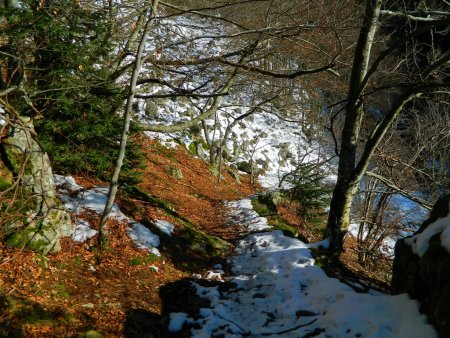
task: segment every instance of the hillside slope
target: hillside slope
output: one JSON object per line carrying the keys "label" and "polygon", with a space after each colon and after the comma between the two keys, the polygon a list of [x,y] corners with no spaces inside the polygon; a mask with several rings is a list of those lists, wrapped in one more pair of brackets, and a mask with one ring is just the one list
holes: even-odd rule
{"label": "hillside slope", "polygon": [[[230,200],[244,197],[255,191],[244,175],[239,185],[228,173],[221,182],[210,172],[206,163],[194,157],[182,147],[168,149],[151,140],[141,139],[141,143],[146,155],[146,168],[143,173],[143,182],[128,194],[120,196],[118,203],[123,213],[145,224],[154,231],[159,231],[153,223],[157,220],[166,220],[175,225],[172,237],[159,233],[161,238],[160,257],[147,250],[139,249],[127,233],[128,223],[122,219],[110,219],[108,226],[112,234],[106,251],[98,252],[95,236],[82,243],[69,238],[62,239],[62,250],[57,253],[51,253],[45,257],[35,252],[8,247],[0,243],[0,337],[71,337],[93,329],[109,337],[123,337],[127,315],[135,309],[143,309],[157,315],[162,311],[159,289],[166,284],[191,275],[193,271],[202,274],[210,263],[219,261],[230,251],[231,245],[222,247],[218,244],[226,243],[210,234],[220,235],[225,238],[235,237],[237,233],[230,229],[224,232],[221,226],[224,221],[222,200]],[[88,196],[89,189],[106,184],[90,177],[79,177],[74,179],[82,188],[81,193],[68,190],[66,196],[74,198],[78,194]],[[74,224],[85,220],[94,230],[98,222],[99,214],[87,208],[72,213]],[[209,243],[217,250],[209,252],[205,243]]]}

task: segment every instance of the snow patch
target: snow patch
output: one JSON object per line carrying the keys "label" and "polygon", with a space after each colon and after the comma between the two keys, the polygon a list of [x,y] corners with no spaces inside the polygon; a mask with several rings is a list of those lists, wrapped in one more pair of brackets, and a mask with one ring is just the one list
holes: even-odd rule
{"label": "snow patch", "polygon": [[170,316],[170,321],[169,326],[168,328],[169,332],[177,332],[181,331],[182,328],[185,322],[190,323],[193,321],[189,319],[187,314],[183,313],[171,313]]}
{"label": "snow patch", "polygon": [[71,235],[72,240],[79,242],[84,242],[88,239],[96,235],[97,234],[97,230],[91,228],[89,223],[85,221],[80,219],[76,223]]}
{"label": "snow patch", "polygon": [[209,280],[214,280],[222,282],[224,281],[222,277],[222,275],[225,273],[222,271],[207,271],[207,274],[206,279]]}
{"label": "snow patch", "polygon": [[158,272],[159,271],[159,267],[155,266],[156,265],[153,265],[149,266],[149,268],[150,269],[155,272]]}
{"label": "snow patch", "polygon": [[252,206],[251,199],[241,199],[243,200],[225,202],[225,205],[231,209],[229,218],[230,222],[238,225],[243,231],[248,232],[253,232],[266,230],[272,228],[268,223],[266,218],[260,216],[254,211]]}
{"label": "snow patch", "polygon": [[[55,175],[55,180],[59,197],[64,203],[67,210],[78,215],[84,211],[92,212],[96,214],[102,214],[107,200],[107,196],[109,189],[108,187],[95,187],[91,189],[84,189],[76,183],[72,176],[67,176]],[[159,257],[160,253],[156,247],[160,245],[159,237],[153,233],[143,225],[131,219],[121,212],[117,204],[113,204],[110,216],[128,224],[127,233],[139,248],[148,250]],[[86,222],[78,222],[75,227],[72,233],[72,238],[77,241],[81,241],[86,239],[95,235]]]}
{"label": "snow patch", "polygon": [[76,183],[74,178],[71,176],[64,176],[56,174],[54,176],[56,186],[57,186],[59,191],[61,192],[62,191],[67,192],[67,190],[74,191],[78,191],[84,189]]}
{"label": "snow patch", "polygon": [[128,224],[132,226],[127,227],[127,232],[128,236],[132,239],[138,248],[142,249],[146,249],[154,254],[159,256],[160,255],[159,251],[154,247],[158,247],[160,245],[160,241],[159,236],[153,234],[150,230],[140,223],[137,222],[133,222]]}
{"label": "snow patch", "polygon": [[175,228],[175,225],[169,222],[162,220],[156,220],[155,224],[161,232],[162,232],[169,236],[172,236],[173,233]]}
{"label": "snow patch", "polygon": [[[415,235],[409,238],[405,239],[405,243],[411,246],[413,252],[421,258],[427,252],[429,245],[429,241],[436,233],[442,232],[440,236],[441,246],[444,247],[450,254],[450,211],[447,216],[438,219],[434,222],[428,225],[422,232]],[[449,210],[450,208],[450,200],[449,202]]]}
{"label": "snow patch", "polygon": [[1,116],[4,115],[5,115],[5,111],[3,107],[1,105],[0,108],[0,126],[3,126],[7,124],[6,120]]}

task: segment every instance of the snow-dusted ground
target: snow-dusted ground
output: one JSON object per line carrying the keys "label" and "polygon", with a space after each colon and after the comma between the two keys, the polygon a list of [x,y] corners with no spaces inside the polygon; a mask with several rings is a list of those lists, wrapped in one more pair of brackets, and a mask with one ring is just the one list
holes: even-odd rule
{"label": "snow-dusted ground", "polygon": [[238,225],[241,229],[247,233],[257,231],[266,230],[271,228],[268,224],[267,219],[258,215],[254,210],[250,199],[241,199],[243,200],[225,202],[225,204],[231,211],[228,218],[230,223],[233,224]]}
{"label": "snow-dusted ground", "polygon": [[[55,180],[59,197],[64,203],[67,210],[74,213],[78,219],[72,232],[72,238],[74,241],[83,242],[97,234],[97,231],[91,228],[88,222],[78,217],[84,211],[100,214],[103,212],[107,199],[108,187],[96,187],[86,190],[79,186],[71,176],[67,176],[55,175]],[[159,251],[157,248],[160,244],[159,236],[153,234],[150,230],[140,223],[129,218],[121,212],[118,206],[114,203],[110,216],[115,218],[128,224],[127,233],[130,238],[134,241],[135,245],[139,248],[148,250],[156,255],[160,255]],[[163,223],[166,229],[170,229],[169,223],[164,221],[158,221]]]}
{"label": "snow-dusted ground", "polygon": [[[309,249],[319,244],[306,244],[296,239],[285,237],[280,230],[251,234],[240,241],[234,256],[230,261],[233,276],[226,278],[229,282],[236,283],[236,288],[222,293],[218,287],[204,287],[194,283],[199,296],[209,300],[212,307],[201,309],[198,317],[193,318],[183,313],[171,313],[169,328],[173,333],[182,329],[184,323],[192,324],[191,333],[193,337],[211,337],[215,336],[236,337],[319,337],[357,337],[386,338],[390,337],[405,338],[429,338],[438,337],[435,331],[426,321],[426,317],[419,313],[419,305],[405,294],[393,296],[376,293],[366,294],[357,293],[348,286],[336,279],[327,277],[323,270],[315,264]],[[235,203],[232,213],[235,220],[242,218],[240,224],[248,224],[252,227],[266,227],[266,220],[256,218],[249,210],[248,199]]]}

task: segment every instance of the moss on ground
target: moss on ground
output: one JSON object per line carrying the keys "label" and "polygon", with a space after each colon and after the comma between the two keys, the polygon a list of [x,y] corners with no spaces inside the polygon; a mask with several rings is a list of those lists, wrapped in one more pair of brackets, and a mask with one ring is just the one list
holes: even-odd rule
{"label": "moss on ground", "polygon": [[178,215],[175,210],[175,207],[170,203],[150,194],[135,186],[130,186],[132,187],[128,187],[126,193],[130,196],[135,199],[141,200],[149,203],[156,207],[160,208],[164,210],[168,213],[171,214]]}
{"label": "moss on ground", "polygon": [[23,330],[24,326],[32,325],[38,333],[40,326],[44,331],[49,327],[60,326],[73,320],[73,316],[62,309],[63,308],[48,309],[39,304],[26,299],[0,293],[0,337],[24,337],[26,336]]}
{"label": "moss on ground", "polygon": [[176,229],[172,237],[168,237],[157,229],[150,220],[143,220],[143,222],[161,237],[161,245],[171,254],[176,266],[183,270],[194,271],[209,266],[212,262],[216,262],[221,260],[231,252],[232,246],[230,243],[215,236],[207,234],[199,225],[180,215],[171,204],[156,197],[136,187],[131,187],[129,193],[134,198],[150,203],[163,210],[177,225]]}
{"label": "moss on ground", "polygon": [[7,177],[0,177],[0,192],[2,192],[6,190],[12,186],[12,181]]}
{"label": "moss on ground", "polygon": [[286,223],[277,213],[275,206],[264,202],[259,199],[252,199],[252,204],[254,209],[258,214],[258,215],[262,217],[266,217],[270,226],[277,230],[281,230],[286,236],[293,237],[298,237],[299,233],[297,229],[293,226]]}

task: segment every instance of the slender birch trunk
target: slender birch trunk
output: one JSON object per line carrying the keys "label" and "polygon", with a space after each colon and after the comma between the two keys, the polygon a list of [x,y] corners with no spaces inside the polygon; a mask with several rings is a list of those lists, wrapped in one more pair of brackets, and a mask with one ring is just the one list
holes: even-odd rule
{"label": "slender birch trunk", "polygon": [[148,36],[148,32],[151,25],[155,18],[155,12],[158,4],[158,0],[153,0],[151,8],[146,10],[148,18],[145,24],[139,44],[134,63],[124,114],[124,121],[120,144],[115,167],[110,183],[107,201],[99,225],[99,242],[102,246],[106,244],[108,233],[106,223],[113,206],[118,189],[118,184],[120,172],[122,167],[125,154],[131,119],[132,111],[132,105],[136,91],[138,77],[141,69],[143,56],[146,43]]}

